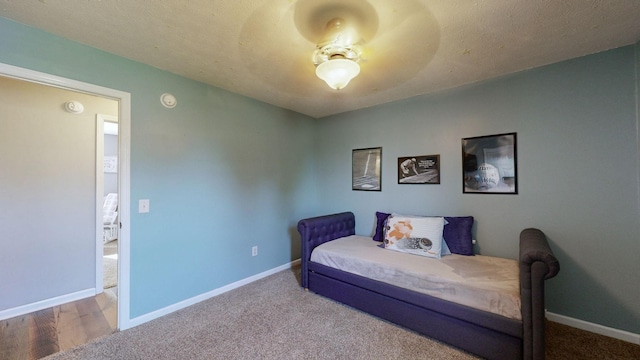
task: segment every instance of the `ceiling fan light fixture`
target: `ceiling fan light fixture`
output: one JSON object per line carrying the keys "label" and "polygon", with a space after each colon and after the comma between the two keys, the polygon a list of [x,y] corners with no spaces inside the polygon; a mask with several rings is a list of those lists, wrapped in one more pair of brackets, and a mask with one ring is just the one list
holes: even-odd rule
{"label": "ceiling fan light fixture", "polygon": [[347,86],[349,82],[359,74],[360,68],[358,64],[352,60],[341,58],[334,58],[336,59],[331,59],[318,65],[316,69],[316,75],[327,83],[328,86],[334,89],[339,90]]}
{"label": "ceiling fan light fixture", "polygon": [[339,18],[334,18],[327,24],[323,38],[316,48],[314,55],[314,63],[316,66],[316,75],[327,83],[329,87],[339,90],[347,86],[350,81],[360,73],[360,67],[358,64],[361,52],[359,46],[355,44],[360,40],[354,28],[346,25],[345,21]]}

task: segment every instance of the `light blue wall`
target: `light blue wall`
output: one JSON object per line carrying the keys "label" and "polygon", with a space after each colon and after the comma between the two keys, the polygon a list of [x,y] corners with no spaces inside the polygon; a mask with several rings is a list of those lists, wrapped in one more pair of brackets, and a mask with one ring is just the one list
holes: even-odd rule
{"label": "light blue wall", "polygon": [[[287,263],[299,257],[299,241],[294,230],[298,219],[308,216],[316,204],[313,149],[308,145],[313,142],[316,120],[275,107],[85,46],[0,17],[0,62],[128,92],[132,100],[131,149],[131,319]],[[179,100],[175,109],[162,108],[159,98],[163,92],[170,92]],[[150,199],[150,214],[137,214],[138,199]],[[259,245],[259,256],[251,257],[252,245]]]}
{"label": "light blue wall", "polygon": [[[484,254],[517,258],[519,232],[525,227],[538,227],[545,231],[560,261],[562,269],[558,277],[548,282],[547,304],[549,311],[603,325],[640,334],[640,226],[639,221],[637,103],[634,46],[572,60],[429,96],[423,96],[319,120],[318,180],[322,202],[317,214],[350,210],[356,214],[357,233],[372,234],[375,210],[428,215],[472,215],[477,219],[476,230],[479,251]],[[519,195],[462,194],[461,138],[517,131]],[[382,192],[351,191],[351,149],[382,146]],[[397,185],[397,158],[405,156],[441,154],[441,185]]]}

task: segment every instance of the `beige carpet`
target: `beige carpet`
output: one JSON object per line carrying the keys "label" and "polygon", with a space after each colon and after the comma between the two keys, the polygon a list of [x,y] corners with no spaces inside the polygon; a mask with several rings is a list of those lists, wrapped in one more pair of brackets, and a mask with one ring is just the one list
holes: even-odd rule
{"label": "beige carpet", "polygon": [[621,360],[636,360],[640,359],[640,345],[585,331],[575,328],[553,322],[547,320],[545,329],[546,335],[546,360],[571,360],[575,359],[588,360],[592,359]]}
{"label": "beige carpet", "polygon": [[110,255],[117,254],[118,248],[118,239],[111,241],[103,245],[104,253],[104,255]]}
{"label": "beige carpet", "polygon": [[299,285],[299,267],[294,271],[286,270],[160,318],[97,340],[66,352],[52,355],[49,359],[151,359],[155,360],[170,359],[386,359],[476,359],[471,355],[312,293],[304,291]]}
{"label": "beige carpet", "polygon": [[[477,359],[469,354],[312,293],[300,289],[300,267],[290,270],[286,270],[144,324],[97,340],[66,352],[50,355],[49,360],[80,359],[269,359]],[[567,359],[640,359],[640,346],[558,324],[547,322],[546,360]]]}
{"label": "beige carpet", "polygon": [[114,240],[104,245],[103,270],[103,288],[106,289],[111,288],[117,286],[117,251],[118,241]]}

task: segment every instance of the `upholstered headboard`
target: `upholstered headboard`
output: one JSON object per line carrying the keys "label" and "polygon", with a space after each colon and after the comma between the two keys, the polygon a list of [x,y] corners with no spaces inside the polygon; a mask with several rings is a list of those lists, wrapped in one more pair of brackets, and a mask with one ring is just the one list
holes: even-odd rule
{"label": "upholstered headboard", "polygon": [[355,234],[355,217],[353,213],[349,212],[335,214],[300,220],[298,223],[298,230],[301,236],[302,250],[302,286],[308,288],[308,261],[311,257],[311,253],[315,247],[325,242],[339,238]]}

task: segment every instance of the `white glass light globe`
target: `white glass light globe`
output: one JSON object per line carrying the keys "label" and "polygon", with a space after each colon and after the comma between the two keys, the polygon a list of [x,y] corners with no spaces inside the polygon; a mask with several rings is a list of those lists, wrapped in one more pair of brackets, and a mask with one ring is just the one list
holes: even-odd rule
{"label": "white glass light globe", "polygon": [[352,60],[342,59],[333,59],[318,65],[316,69],[316,75],[327,83],[333,89],[339,90],[347,86],[349,82],[359,74],[360,68],[358,64]]}

